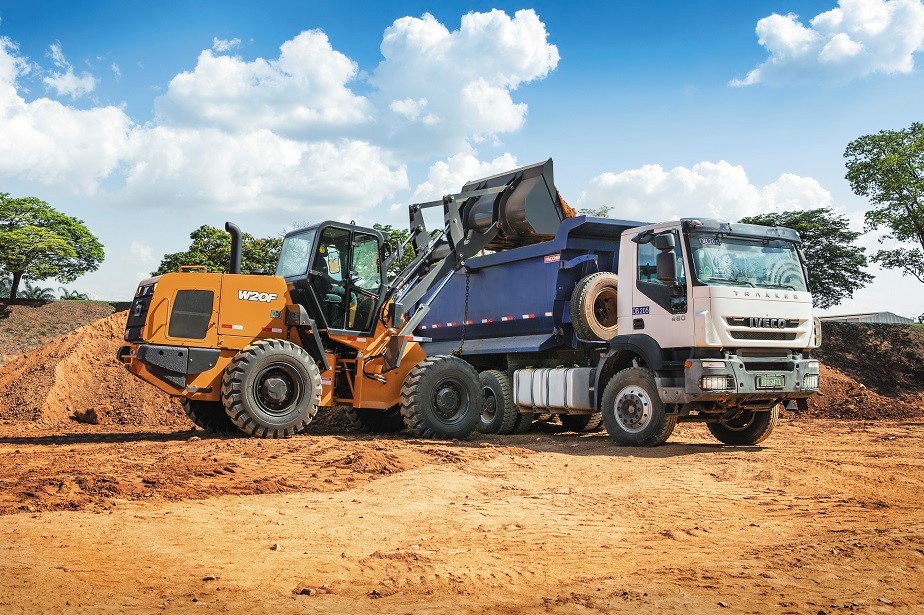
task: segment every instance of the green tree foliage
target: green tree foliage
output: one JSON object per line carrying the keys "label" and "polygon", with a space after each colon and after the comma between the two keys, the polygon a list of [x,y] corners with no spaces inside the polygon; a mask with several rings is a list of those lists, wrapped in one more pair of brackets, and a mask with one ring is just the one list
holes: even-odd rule
{"label": "green tree foliage", "polygon": [[60,294],[59,299],[62,300],[69,300],[73,301],[77,300],[84,301],[89,299],[88,294],[79,292],[75,290],[69,290],[63,287],[59,287]]}
{"label": "green tree foliage", "polygon": [[582,209],[578,210],[578,214],[583,215],[594,217],[607,218],[612,210],[613,206],[608,205],[604,205],[596,208],[590,208]]}
{"label": "green tree foliage", "polygon": [[382,233],[387,241],[392,244],[399,244],[404,246],[404,252],[401,259],[396,260],[389,269],[388,273],[389,279],[394,278],[412,262],[415,257],[413,246],[404,244],[408,241],[410,235],[408,230],[394,228],[390,225],[385,225],[376,223],[372,227]]}
{"label": "green tree foliage", "polygon": [[888,233],[881,241],[888,239],[915,244],[915,247],[880,250],[871,259],[885,268],[898,269],[924,283],[924,124],[915,122],[907,129],[882,131],[877,134],[863,136],[848,144],[845,153],[848,180],[855,194],[868,198],[874,207],[864,215],[868,229],[886,228]]}
{"label": "green tree foliage", "polygon": [[7,193],[0,193],[0,270],[11,274],[10,298],[17,297],[20,282],[24,277],[35,280],[56,279],[65,283],[74,281],[81,275],[97,269],[104,258],[104,250],[102,244],[87,228],[82,221],[59,212],[43,201],[35,197],[13,198]]}
{"label": "green tree foliage", "polygon": [[828,208],[819,208],[811,210],[764,214],[741,219],[742,223],[787,227],[796,230],[802,239],[802,249],[808,271],[808,285],[815,307],[826,308],[836,305],[870,282],[874,278],[862,269],[869,264],[864,249],[852,244],[862,233],[849,231],[847,219]]}
{"label": "green tree foliage", "polygon": [[[231,239],[230,234],[219,228],[203,225],[191,233],[192,242],[188,250],[165,255],[156,271],[151,275],[160,275],[165,273],[178,271],[180,266],[193,265],[204,265],[209,272],[225,272],[228,268],[230,257]],[[275,272],[282,240],[281,238],[270,238],[258,239],[247,233],[242,233],[243,246],[241,271],[246,274],[252,271],[263,270],[271,273]]]}
{"label": "green tree foliage", "polygon": [[7,274],[0,274],[0,297],[9,297],[10,292],[12,285],[12,277]]}

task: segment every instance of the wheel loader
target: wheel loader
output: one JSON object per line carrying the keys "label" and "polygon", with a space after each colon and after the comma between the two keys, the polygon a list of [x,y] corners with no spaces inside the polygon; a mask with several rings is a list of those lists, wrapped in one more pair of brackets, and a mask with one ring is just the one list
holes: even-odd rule
{"label": "wheel loader", "polygon": [[[136,376],[179,399],[190,419],[201,427],[212,431],[239,430],[258,437],[286,437],[304,430],[321,406],[343,406],[356,427],[373,432],[397,431],[405,426],[420,437],[463,439],[474,430],[482,410],[482,387],[474,367],[451,352],[435,355],[426,353],[420,344],[431,340],[413,333],[451,276],[493,241],[537,242],[550,238],[570,211],[543,173],[552,161],[514,171],[504,183],[474,187],[432,202],[410,205],[410,238],[405,245],[390,245],[378,230],[328,220],[285,235],[275,276],[241,272],[242,236],[236,225],[225,223],[232,240],[228,273],[207,273],[204,267],[190,266],[140,282],[132,302],[118,359]],[[437,207],[443,209],[443,227],[431,233],[424,223],[424,210]],[[414,251],[413,261],[391,280],[387,271],[409,249]],[[488,210],[468,211],[474,201],[491,203]]]}

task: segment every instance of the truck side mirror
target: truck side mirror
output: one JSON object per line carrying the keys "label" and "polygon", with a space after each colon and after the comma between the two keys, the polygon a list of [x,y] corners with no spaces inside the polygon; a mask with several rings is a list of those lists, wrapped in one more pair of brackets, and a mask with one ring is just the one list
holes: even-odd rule
{"label": "truck side mirror", "polygon": [[656,257],[656,276],[658,280],[668,285],[672,285],[676,283],[676,261],[673,251],[669,251],[665,250],[658,253]]}
{"label": "truck side mirror", "polygon": [[669,233],[665,233],[654,236],[654,247],[660,251],[673,250],[675,247],[675,240],[673,232]]}

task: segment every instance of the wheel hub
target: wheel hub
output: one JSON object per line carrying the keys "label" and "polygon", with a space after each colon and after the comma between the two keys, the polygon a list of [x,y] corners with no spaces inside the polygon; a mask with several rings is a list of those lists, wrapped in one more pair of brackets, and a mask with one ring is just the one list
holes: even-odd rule
{"label": "wheel hub", "polygon": [[265,380],[262,385],[262,394],[270,401],[277,403],[284,401],[288,394],[288,387],[286,383],[282,378],[276,377],[270,377]]}
{"label": "wheel hub", "polygon": [[458,408],[460,399],[458,392],[452,388],[448,387],[444,387],[438,391],[436,397],[437,407],[443,411],[452,411]]}
{"label": "wheel hub", "polygon": [[620,391],[615,404],[615,417],[622,428],[627,431],[635,433],[643,430],[650,422],[652,417],[651,400],[644,390],[636,386],[629,386]]}

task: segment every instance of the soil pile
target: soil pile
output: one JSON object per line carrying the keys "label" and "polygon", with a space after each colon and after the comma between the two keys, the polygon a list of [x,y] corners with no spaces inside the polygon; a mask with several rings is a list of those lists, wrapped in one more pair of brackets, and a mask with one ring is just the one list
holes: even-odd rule
{"label": "soil pile", "polygon": [[0,421],[30,421],[48,427],[70,423],[74,420],[87,423],[105,425],[185,425],[189,423],[178,403],[167,395],[129,373],[115,358],[116,351],[121,344],[126,314],[121,312],[80,328],[24,355],[12,359],[0,367]]}
{"label": "soil pile", "polygon": [[820,368],[820,391],[809,400],[809,409],[806,415],[813,417],[870,420],[893,419],[903,419],[924,415],[924,407],[919,403],[912,403],[903,398],[888,397],[880,394],[837,369],[822,364]]}

